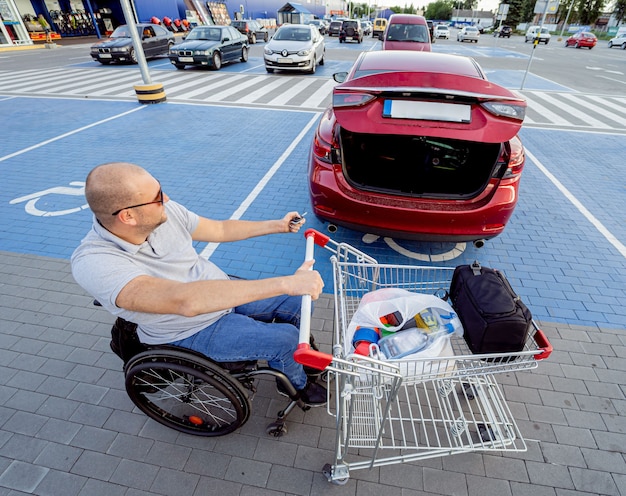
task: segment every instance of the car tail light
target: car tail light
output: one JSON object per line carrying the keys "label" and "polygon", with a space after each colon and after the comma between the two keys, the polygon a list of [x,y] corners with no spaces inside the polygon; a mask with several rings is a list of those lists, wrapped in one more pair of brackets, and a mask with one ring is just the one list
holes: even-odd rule
{"label": "car tail light", "polygon": [[333,93],[333,107],[340,107],[359,106],[364,105],[376,98],[375,96],[367,93],[350,92],[346,93]]}
{"label": "car tail light", "polygon": [[341,157],[340,150],[320,137],[317,132],[313,141],[313,152],[316,157],[321,161],[330,164],[336,164],[341,163]]}
{"label": "car tail light", "polygon": [[510,147],[508,165],[507,169],[502,179],[507,179],[516,177],[520,175],[524,166],[525,160],[525,155],[523,145],[517,136],[510,140]]}
{"label": "car tail light", "polygon": [[506,117],[518,120],[523,121],[525,114],[526,106],[507,102],[489,101],[481,104],[487,111],[497,116]]}
{"label": "car tail light", "polygon": [[313,153],[320,161],[328,163],[332,163],[332,149],[331,144],[321,139],[316,132],[313,143]]}

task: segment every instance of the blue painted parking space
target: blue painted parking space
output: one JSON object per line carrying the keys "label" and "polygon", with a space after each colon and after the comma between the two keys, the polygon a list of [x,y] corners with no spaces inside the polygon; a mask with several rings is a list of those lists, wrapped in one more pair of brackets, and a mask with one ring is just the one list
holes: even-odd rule
{"label": "blue painted parking space", "polygon": [[510,89],[519,89],[523,86],[525,90],[548,91],[572,92],[572,89],[531,73],[526,74],[525,70],[485,70],[488,79],[495,83]]}
{"label": "blue painted parking space", "polygon": [[[0,250],[67,259],[90,227],[91,218],[80,189],[88,170],[100,163],[119,160],[135,162],[149,169],[160,180],[169,196],[208,218],[229,218],[248,200],[242,219],[276,218],[291,210],[311,212],[305,171],[314,125],[320,114],[306,112],[164,104],[146,107],[133,102],[106,102],[75,100],[9,98],[0,101],[0,112],[11,116],[13,124],[0,136],[0,163],[4,181],[0,196]],[[521,186],[521,200],[505,232],[479,249],[469,245],[393,240],[339,228],[332,238],[350,243],[385,263],[453,266],[479,259],[483,264],[503,269],[539,319],[586,325],[622,326],[626,319],[626,270],[619,244],[626,244],[626,228],[622,220],[626,205],[619,181],[622,155],[615,136],[594,134],[592,139],[583,134],[557,131],[522,129],[522,138],[530,153]],[[293,272],[302,262],[304,244],[301,236],[279,235],[219,246],[210,258],[229,272],[246,277],[265,277]],[[316,254],[318,268],[324,276],[327,291],[332,291],[332,276],[327,251]],[[592,219],[577,207],[547,176],[543,167],[560,180],[569,193],[586,208]],[[248,197],[271,167],[277,169],[255,197]],[[327,233],[327,226],[309,214],[306,225]],[[618,243],[614,244],[598,226],[604,226]],[[594,164],[595,175],[589,176],[590,164]]]}

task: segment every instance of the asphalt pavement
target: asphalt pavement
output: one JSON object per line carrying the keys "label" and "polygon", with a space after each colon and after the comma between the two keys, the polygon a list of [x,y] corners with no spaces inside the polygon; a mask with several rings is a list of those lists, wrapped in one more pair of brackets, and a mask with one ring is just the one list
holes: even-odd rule
{"label": "asphalt pavement", "polygon": [[[81,196],[81,182],[93,166],[111,160],[129,160],[145,166],[161,180],[168,194],[211,218],[272,218],[294,208],[309,209],[304,171],[312,129],[319,113],[169,104],[143,106],[130,102],[4,97],[0,87],[0,110],[6,121],[0,143],[0,166],[3,172],[0,275],[0,496],[26,494],[63,496],[230,495],[370,495],[553,496],[594,495],[626,496],[626,327],[623,320],[624,258],[602,235],[590,228],[589,219],[565,201],[540,168],[529,167],[517,220],[484,254],[490,265],[503,267],[524,290],[524,296],[537,311],[539,324],[555,348],[553,354],[533,370],[500,373],[496,376],[527,445],[527,452],[477,451],[354,471],[345,485],[329,484],[322,473],[323,464],[334,463],[335,419],[324,408],[293,412],[288,419],[288,433],[282,438],[270,438],[264,430],[284,404],[271,381],[261,378],[248,423],[231,435],[212,439],[181,434],[157,424],[135,408],[125,393],[121,361],[108,348],[112,317],[92,304],[92,300],[71,278],[68,256],[92,220]],[[248,278],[290,273],[299,265],[304,244],[300,236],[273,236],[232,246],[196,247],[219,264]],[[537,129],[523,137],[537,164],[553,166],[545,138],[570,153],[576,167],[583,167],[579,134]],[[324,352],[330,351],[333,331],[333,296],[327,292],[316,306],[311,327]],[[607,178],[586,184],[588,196],[606,194]],[[614,182],[617,193],[608,208],[623,213],[623,190]],[[554,216],[549,239],[544,239],[545,220],[537,217],[547,212]],[[625,228],[593,212],[621,238]],[[607,138],[599,137],[596,146],[617,146]],[[339,232],[350,243],[361,236]],[[327,269],[326,253],[315,255]],[[563,179],[567,165],[555,168]],[[350,457],[360,460],[366,455],[356,451]],[[310,226],[324,228],[308,215]],[[579,197],[575,183],[567,186]],[[477,254],[470,250],[463,260]],[[249,144],[272,143],[264,147]]]}

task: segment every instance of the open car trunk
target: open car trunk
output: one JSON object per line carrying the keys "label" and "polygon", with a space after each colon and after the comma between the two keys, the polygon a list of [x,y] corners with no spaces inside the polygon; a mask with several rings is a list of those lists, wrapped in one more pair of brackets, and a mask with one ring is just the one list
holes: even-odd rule
{"label": "open car trunk", "polygon": [[506,164],[498,164],[502,143],[482,143],[441,138],[403,135],[360,134],[341,128],[341,152],[343,172],[348,182],[354,187],[358,189],[402,196],[409,196],[425,198],[462,199],[475,197],[481,193],[492,176],[501,178],[506,169]]}

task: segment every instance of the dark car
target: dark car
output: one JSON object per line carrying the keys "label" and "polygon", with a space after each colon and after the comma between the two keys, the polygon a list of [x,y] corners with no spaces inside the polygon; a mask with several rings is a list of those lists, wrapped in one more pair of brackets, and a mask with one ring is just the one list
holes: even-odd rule
{"label": "dark car", "polygon": [[[131,35],[130,28],[126,25],[121,25],[114,30],[109,37],[91,46],[90,55],[94,60],[106,65],[115,62],[124,62],[137,63],[137,56]],[[168,30],[160,26],[147,23],[141,23],[136,25],[146,59],[168,54],[170,47],[174,45],[175,41],[174,34]]]}
{"label": "dark car", "polygon": [[355,41],[358,43],[362,43],[364,35],[363,29],[361,25],[360,20],[354,19],[341,21],[342,23],[339,34],[339,42],[342,43],[348,41]]}
{"label": "dark car", "polygon": [[383,50],[362,52],[349,73],[336,73],[334,78],[339,84],[333,88],[332,102],[320,120],[312,141],[308,170],[310,197],[315,215],[324,221],[369,233],[400,238],[445,241],[477,241],[492,238],[503,231],[517,204],[519,183],[525,160],[524,148],[517,135],[522,125],[526,107],[523,97],[489,81],[473,58],[433,52]]}
{"label": "dark car", "polygon": [[431,41],[431,43],[435,43],[436,38],[434,34],[435,34],[434,31],[435,26],[433,21],[429,20],[426,20],[427,25]]}
{"label": "dark car", "polygon": [[322,35],[326,34],[327,30],[326,25],[322,20],[317,19],[310,21],[308,24],[315,26]]}
{"label": "dark car", "polygon": [[505,37],[510,38],[513,30],[511,26],[503,25],[498,30],[494,31],[494,37],[496,36],[500,38]]}
{"label": "dark car", "polygon": [[333,36],[339,36],[342,24],[343,21],[331,21],[331,22],[328,29],[328,35],[332,37]]}
{"label": "dark car", "polygon": [[170,49],[169,56],[171,63],[178,69],[184,69],[187,65],[207,67],[218,71],[224,63],[240,60],[245,63],[248,59],[248,38],[232,26],[223,26],[212,25],[195,27],[183,41]]}
{"label": "dark car", "polygon": [[253,20],[233,20],[230,24],[243,34],[246,35],[250,44],[255,44],[259,40],[266,42],[269,40],[269,31],[257,21]]}

